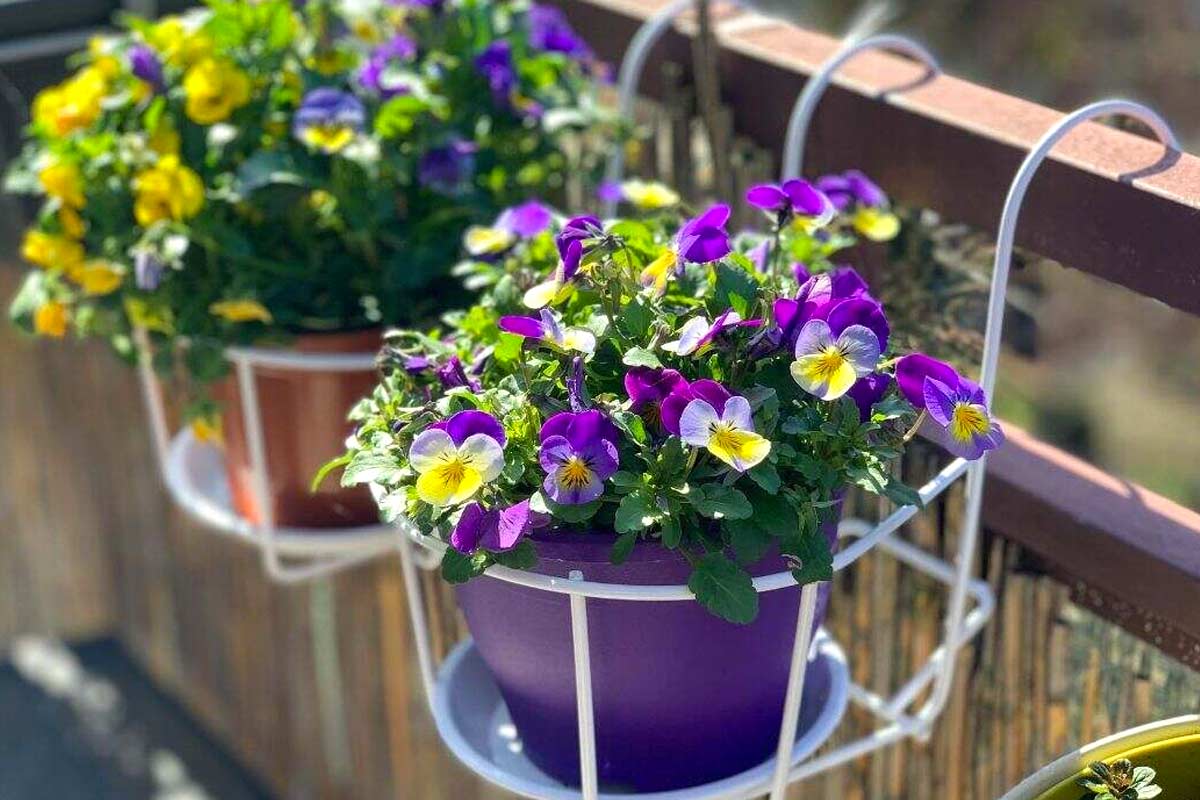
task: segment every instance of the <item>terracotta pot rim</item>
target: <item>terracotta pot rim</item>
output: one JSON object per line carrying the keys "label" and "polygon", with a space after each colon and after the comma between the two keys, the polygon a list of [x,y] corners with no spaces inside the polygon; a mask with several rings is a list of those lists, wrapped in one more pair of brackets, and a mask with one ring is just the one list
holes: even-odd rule
{"label": "terracotta pot rim", "polygon": [[266,342],[249,345],[252,349],[275,352],[350,353],[369,353],[373,355],[379,350],[383,340],[384,325],[367,328],[361,328],[322,332],[289,332],[289,339],[284,342]]}

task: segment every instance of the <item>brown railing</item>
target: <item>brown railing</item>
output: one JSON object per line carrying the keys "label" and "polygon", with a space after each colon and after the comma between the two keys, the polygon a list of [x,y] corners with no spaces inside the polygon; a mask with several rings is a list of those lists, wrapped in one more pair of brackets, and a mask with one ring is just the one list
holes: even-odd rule
{"label": "brown railing", "polygon": [[[1009,425],[1010,444],[991,459],[984,513],[985,527],[1019,543],[1038,558],[1039,566],[1071,586],[1075,598],[1196,668],[1200,663],[1200,515],[1146,489],[1106,473]],[[1024,154],[1062,114],[1053,110],[945,75],[930,76],[924,67],[887,53],[863,53],[845,66],[818,109],[808,139],[806,172],[816,174],[856,166],[878,177],[904,205],[935,209],[948,219],[994,232],[1008,186]],[[1172,152],[1164,157],[1161,145],[1131,133],[1092,123],[1065,139],[1030,188],[1017,238],[1018,245],[1194,315],[1200,314],[1200,273],[1195,264],[1200,247],[1200,157]],[[790,110],[809,75],[838,48],[837,40],[780,22],[715,28],[720,47],[716,69],[735,132],[778,155]],[[667,0],[559,0],[574,24],[588,33],[601,58],[618,62],[633,33]],[[666,64],[689,64],[697,25],[685,16],[654,50],[645,73],[652,76]],[[662,83],[648,79],[640,89],[649,97],[661,95]],[[720,21],[745,12],[728,7],[713,9]]]}

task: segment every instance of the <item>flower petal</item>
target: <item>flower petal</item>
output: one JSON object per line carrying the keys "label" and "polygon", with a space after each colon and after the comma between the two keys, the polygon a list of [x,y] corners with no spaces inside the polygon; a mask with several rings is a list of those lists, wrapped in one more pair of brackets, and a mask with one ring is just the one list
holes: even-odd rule
{"label": "flower petal", "polygon": [[720,423],[720,418],[713,406],[703,400],[696,399],[689,402],[680,417],[679,422],[680,435],[684,442],[699,447],[708,447],[711,436],[711,429]]}
{"label": "flower petal", "polygon": [[539,339],[545,334],[545,330],[540,320],[535,318],[520,316],[501,316],[498,321],[498,327],[503,331],[528,338]]}
{"label": "flower petal", "polygon": [[569,328],[564,331],[561,344],[564,349],[583,353],[587,356],[595,352],[596,340],[593,333],[583,328]]}
{"label": "flower petal", "polygon": [[721,416],[721,421],[732,428],[745,431],[753,431],[754,427],[750,403],[744,396],[732,396],[726,403]]}
{"label": "flower petal", "polygon": [[953,418],[957,392],[950,386],[931,376],[924,378],[923,393],[924,402],[922,407],[926,408],[931,418],[939,425],[948,428]]}
{"label": "flower petal", "polygon": [[539,453],[539,463],[546,472],[553,473],[556,469],[575,455],[575,451],[565,436],[556,434],[543,438]]}
{"label": "flower petal", "polygon": [[917,410],[926,408],[924,397],[924,382],[926,377],[932,377],[952,389],[959,387],[961,378],[951,365],[920,353],[915,353],[902,357],[896,364],[895,376],[901,393]]}
{"label": "flower petal", "polygon": [[478,472],[483,483],[490,482],[500,475],[505,463],[503,449],[497,440],[488,434],[476,433],[468,437],[458,449],[459,456],[470,469]]}
{"label": "flower petal", "polygon": [[456,505],[469,499],[483,486],[483,479],[479,472],[456,463],[438,465],[428,471],[421,474],[416,485],[418,497],[423,501],[435,506],[443,506]]}
{"label": "flower petal", "polygon": [[824,320],[817,319],[807,321],[800,331],[795,344],[794,353],[797,358],[820,353],[833,346],[834,341],[830,327]]}
{"label": "flower petal", "polygon": [[[496,552],[505,551],[514,548],[531,528],[531,516],[530,501],[526,500],[499,511],[498,522],[493,535],[485,535],[483,543],[488,550]],[[492,534],[490,528],[487,533]]]}
{"label": "flower petal", "polygon": [[836,400],[849,391],[859,377],[851,364],[845,359],[833,360],[825,353],[817,353],[802,356],[790,365],[790,371],[793,378],[801,388],[823,400],[829,401]]}
{"label": "flower petal", "polygon": [[425,473],[447,458],[457,454],[457,448],[451,437],[446,431],[438,429],[427,429],[415,437],[409,450],[409,462],[418,473]]}
{"label": "flower petal", "polygon": [[704,316],[697,316],[688,320],[679,331],[679,339],[662,344],[662,349],[668,352],[673,352],[679,355],[689,355],[698,348],[711,327],[709,322]]}
{"label": "flower petal", "polygon": [[743,472],[754,467],[768,456],[771,449],[771,443],[763,437],[751,431],[738,430],[712,436],[707,446],[709,452],[739,472]]}
{"label": "flower petal", "polygon": [[532,309],[540,309],[552,303],[557,297],[564,285],[555,278],[536,285],[525,292],[522,299],[523,305]]}
{"label": "flower petal", "polygon": [[502,447],[506,444],[506,436],[503,426],[489,413],[477,410],[464,410],[452,415],[446,422],[444,428],[456,445],[461,446],[471,436],[478,433],[490,436]]}
{"label": "flower petal", "polygon": [[879,359],[881,350],[879,340],[872,330],[862,325],[851,325],[841,332],[837,340],[837,345],[846,359],[857,373],[856,377],[862,377],[874,371]]}
{"label": "flower petal", "polygon": [[488,528],[490,528],[489,513],[478,503],[470,503],[464,509],[459,520],[450,536],[450,544],[457,551],[464,554],[471,554],[478,548]]}

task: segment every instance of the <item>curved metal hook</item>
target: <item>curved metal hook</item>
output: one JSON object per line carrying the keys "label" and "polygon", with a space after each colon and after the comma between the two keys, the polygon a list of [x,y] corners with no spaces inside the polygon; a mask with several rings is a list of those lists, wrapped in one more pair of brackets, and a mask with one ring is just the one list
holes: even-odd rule
{"label": "curved metal hook", "polygon": [[784,144],[781,181],[800,176],[803,163],[805,142],[810,124],[817,105],[838,69],[855,56],[867,50],[885,50],[898,52],[924,64],[934,74],[940,74],[941,68],[937,59],[923,45],[905,36],[894,34],[880,34],[846,44],[825,62],[808,80],[792,111]]}
{"label": "curved metal hook", "polygon": [[[631,40],[623,58],[618,77],[618,111],[622,118],[630,118],[634,111],[638,88],[650,51],[670,27],[678,16],[693,5],[693,0],[674,0],[651,17],[641,26]],[[624,148],[618,144],[610,154],[605,174],[605,181],[620,182],[624,173]],[[604,208],[604,217],[612,216],[616,210],[616,202],[606,201]]]}
{"label": "curved metal hook", "polygon": [[1122,99],[1110,99],[1096,102],[1080,108],[1062,119],[1036,143],[1020,167],[1007,195],[999,226],[989,301],[983,360],[980,376],[980,383],[989,399],[994,389],[999,351],[1003,309],[1016,230],[1021,206],[1029,186],[1037,170],[1056,144],[1079,125],[1099,117],[1119,114],[1134,118],[1148,126],[1164,146],[1170,150],[1179,150],[1180,146],[1175,134],[1163,118],[1155,111],[1139,103]]}

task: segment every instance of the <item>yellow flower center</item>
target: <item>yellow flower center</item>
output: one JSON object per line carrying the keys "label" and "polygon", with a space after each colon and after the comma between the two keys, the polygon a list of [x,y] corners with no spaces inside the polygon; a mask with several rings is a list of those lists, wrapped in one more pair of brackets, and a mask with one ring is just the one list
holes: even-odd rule
{"label": "yellow flower center", "polygon": [[823,350],[811,364],[810,373],[815,380],[824,383],[829,383],[838,372],[846,363],[845,354],[835,345],[830,345]]}
{"label": "yellow flower center", "polygon": [[355,131],[346,125],[312,125],[304,130],[302,135],[305,142],[311,146],[324,152],[331,153],[340,151],[353,140]]}
{"label": "yellow flower center", "polygon": [[566,489],[581,489],[590,483],[592,475],[591,469],[585,460],[577,456],[573,456],[562,465],[559,472],[559,483]]}
{"label": "yellow flower center", "polygon": [[749,468],[759,463],[769,454],[771,447],[770,442],[756,433],[736,428],[724,422],[714,422],[709,424],[709,439],[707,447],[709,452],[725,463],[740,470]]}
{"label": "yellow flower center", "polygon": [[990,430],[991,424],[984,409],[979,405],[967,403],[959,403],[955,405],[949,427],[952,437],[958,441],[967,442],[977,436],[986,435]]}

